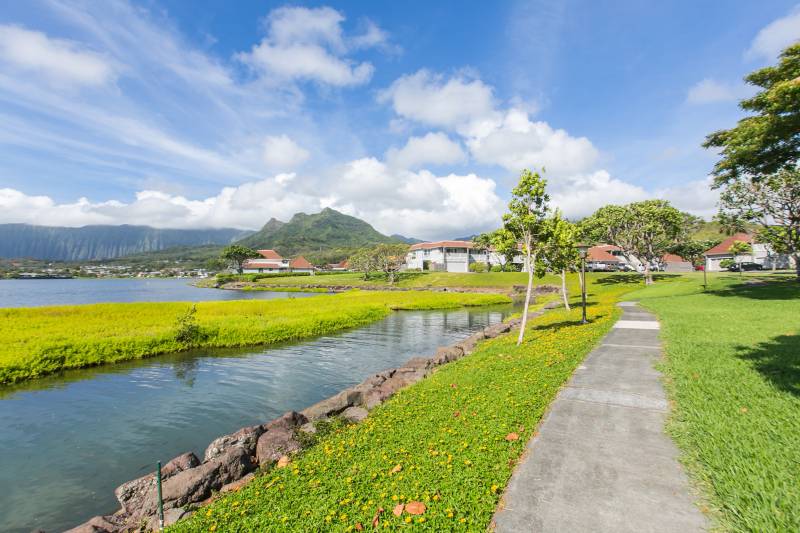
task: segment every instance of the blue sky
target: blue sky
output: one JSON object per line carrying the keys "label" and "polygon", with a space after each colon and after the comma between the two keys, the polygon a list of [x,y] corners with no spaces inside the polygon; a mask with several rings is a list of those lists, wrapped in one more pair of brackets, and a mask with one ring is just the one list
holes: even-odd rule
{"label": "blue sky", "polygon": [[382,231],[426,238],[454,237],[498,226],[512,186],[521,169],[545,167],[553,202],[575,219],[605,205],[662,196],[681,208],[709,218],[715,211],[716,194],[707,186],[716,155],[700,147],[706,133],[732,125],[742,116],[736,102],[753,91],[740,81],[750,71],[775,62],[780,49],[800,38],[800,4],[779,1],[651,2],[352,2],[308,3],[151,0],[146,2],[37,1],[0,4],[0,221],[66,225],[134,223],[166,227],[259,227],[272,216],[286,220],[296,211],[314,212],[327,205],[365,219]]}

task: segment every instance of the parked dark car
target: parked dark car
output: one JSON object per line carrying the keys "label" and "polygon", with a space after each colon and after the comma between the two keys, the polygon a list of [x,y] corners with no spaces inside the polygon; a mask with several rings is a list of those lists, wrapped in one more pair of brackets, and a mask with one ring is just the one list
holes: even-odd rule
{"label": "parked dark car", "polygon": [[737,272],[741,270],[744,271],[758,271],[764,269],[763,265],[753,262],[744,262],[740,263],[737,263],[729,267],[729,271],[733,272]]}

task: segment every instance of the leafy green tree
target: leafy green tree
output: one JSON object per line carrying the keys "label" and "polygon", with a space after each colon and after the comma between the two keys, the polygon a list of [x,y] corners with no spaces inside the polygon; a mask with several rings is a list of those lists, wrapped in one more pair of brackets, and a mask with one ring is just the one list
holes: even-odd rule
{"label": "leafy green tree", "polygon": [[594,242],[604,242],[618,246],[627,257],[633,256],[643,263],[645,283],[649,285],[653,283],[651,264],[660,258],[683,237],[685,226],[684,215],[664,200],[649,200],[621,206],[605,206],[580,223],[584,237]]}
{"label": "leafy green tree", "polygon": [[783,50],[778,65],[760,69],[745,77],[746,82],[761,89],[754,96],[740,102],[740,108],[753,114],[739,121],[736,127],[715,132],[707,136],[704,147],[720,149],[722,158],[716,164],[714,171],[717,186],[741,179],[754,178],[773,174],[783,169],[795,169],[800,161],[800,42]]}
{"label": "leafy green tree", "polygon": [[373,250],[375,264],[377,268],[386,274],[390,285],[395,282],[397,273],[405,263],[406,257],[409,247],[407,244],[378,244]]}
{"label": "leafy green tree", "polygon": [[504,258],[503,270],[509,270],[513,263],[514,258],[519,251],[518,246],[518,242],[512,233],[503,227],[490,233],[490,242],[496,253]]}
{"label": "leafy green tree", "polygon": [[257,251],[245,246],[237,245],[230,245],[223,249],[220,258],[233,266],[239,274],[243,274],[243,263],[248,259],[260,257],[260,255]]}
{"label": "leafy green tree", "polygon": [[668,252],[679,256],[687,260],[694,266],[698,266],[701,262],[705,251],[715,246],[721,242],[720,240],[697,240],[690,239],[683,240],[668,248]]}
{"label": "leafy green tree", "polygon": [[377,269],[376,257],[373,248],[361,248],[348,258],[349,268],[355,271],[363,273],[363,279],[368,281],[370,272]]}
{"label": "leafy green tree", "polygon": [[794,258],[798,281],[800,281],[800,170],[796,169],[780,170],[774,174],[755,179],[740,179],[726,183],[720,196],[720,217],[728,221],[728,225],[744,225],[744,222],[754,222],[762,227],[758,235],[766,241],[775,253],[786,253]]}
{"label": "leafy green tree", "polygon": [[486,264],[487,266],[486,271],[490,271],[492,266],[491,262],[492,238],[492,233],[483,233],[473,237],[473,250],[479,254],[486,254]]}
{"label": "leafy green tree", "polygon": [[549,211],[549,196],[546,192],[546,180],[537,172],[532,172],[526,169],[522,171],[518,185],[512,191],[512,195],[509,205],[509,212],[503,216],[504,228],[511,233],[518,242],[522,242],[526,268],[528,272],[528,279],[525,302],[517,345],[521,344],[524,336],[530,299],[532,290],[534,275],[543,276],[544,270],[537,268],[539,261],[539,255],[547,244],[549,236],[549,226],[546,219]]}
{"label": "leafy green tree", "polygon": [[729,226],[755,222],[761,225],[768,242],[775,251],[780,250],[793,256],[800,282],[800,172],[798,168],[800,161],[800,42],[784,50],[777,65],[760,69],[745,77],[746,82],[760,89],[754,96],[740,102],[740,108],[753,113],[739,121],[735,127],[710,134],[707,138],[704,147],[721,149],[721,158],[714,167],[715,187],[721,188],[720,219]]}
{"label": "leafy green tree", "polygon": [[566,273],[577,269],[580,259],[576,246],[577,242],[577,227],[572,223],[562,217],[560,211],[556,210],[548,220],[548,238],[543,250],[542,259],[554,272],[560,273],[561,281],[561,292],[565,308],[570,311],[566,282]]}
{"label": "leafy green tree", "polygon": [[[728,249],[728,253],[729,252],[734,255],[734,261],[743,254],[752,253],[753,249],[750,244],[742,241],[734,241]],[[742,270],[741,266],[742,260],[738,261],[739,265],[739,270],[741,276],[742,274]]]}

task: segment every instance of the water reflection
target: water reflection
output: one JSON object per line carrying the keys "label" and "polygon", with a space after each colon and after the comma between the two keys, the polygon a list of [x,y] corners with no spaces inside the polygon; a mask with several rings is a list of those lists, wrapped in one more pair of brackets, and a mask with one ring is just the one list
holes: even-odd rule
{"label": "water reflection", "polygon": [[395,312],[382,321],[364,327],[303,342],[260,349],[196,351],[110,366],[75,371],[7,389],[0,403],[0,454],[4,463],[0,471],[0,510],[14,509],[14,513],[0,512],[0,531],[23,532],[38,527],[49,531],[66,529],[94,515],[112,512],[117,506],[112,490],[120,483],[148,472],[156,460],[166,460],[190,449],[199,454],[212,439],[243,426],[264,422],[292,409],[299,410],[356,383],[372,373],[399,365],[415,355],[431,355],[438,346],[456,342],[479,328],[501,321],[511,307],[463,310]]}

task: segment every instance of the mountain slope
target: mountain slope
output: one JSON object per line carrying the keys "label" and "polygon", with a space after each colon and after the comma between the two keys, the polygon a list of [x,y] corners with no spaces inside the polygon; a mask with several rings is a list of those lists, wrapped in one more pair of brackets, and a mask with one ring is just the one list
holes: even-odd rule
{"label": "mountain slope", "polygon": [[333,249],[350,249],[372,244],[397,242],[397,240],[380,233],[365,221],[339,212],[330,208],[325,208],[320,213],[314,214],[296,213],[287,224],[272,219],[259,231],[241,240],[239,244],[258,249],[271,248],[285,256],[291,256],[301,253],[307,253]]}
{"label": "mountain slope", "polygon": [[119,226],[99,225],[75,228],[46,226],[37,226],[26,224],[0,224],[0,257],[15,258],[28,258],[48,260],[75,261],[109,259],[147,252],[157,251],[172,247],[228,244],[245,236],[248,232],[236,229],[209,229],[195,230],[161,229],[144,226],[123,225]]}

